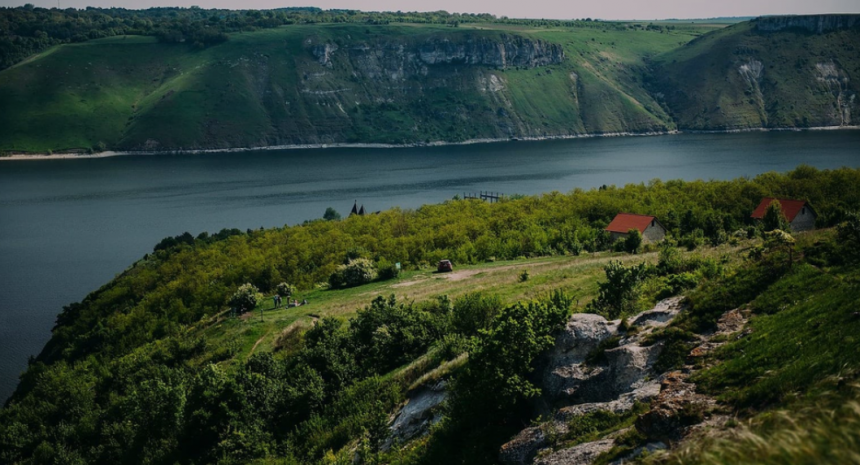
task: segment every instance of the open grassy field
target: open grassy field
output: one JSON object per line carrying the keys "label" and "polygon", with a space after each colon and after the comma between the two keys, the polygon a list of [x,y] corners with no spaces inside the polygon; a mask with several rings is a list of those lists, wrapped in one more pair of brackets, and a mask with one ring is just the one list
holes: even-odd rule
{"label": "open grassy field", "polygon": [[[657,252],[649,252],[636,255],[605,252],[577,256],[561,256],[496,262],[469,266],[457,266],[453,273],[438,273],[433,270],[409,271],[392,280],[376,282],[348,289],[319,289],[298,292],[290,299],[307,300],[309,304],[296,307],[274,307],[272,296],[267,295],[252,312],[236,318],[224,313],[202,322],[195,329],[214,346],[233,345],[237,351],[234,361],[246,360],[252,353],[274,350],[282,337],[308,329],[321,317],[349,318],[376,298],[395,295],[399,301],[424,302],[444,295],[453,300],[470,292],[484,292],[499,296],[506,305],[545,297],[555,290],[562,289],[575,299],[577,308],[583,309],[597,294],[597,282],[605,279],[603,267],[614,260],[627,264],[657,263]],[[686,257],[719,258],[735,262],[741,258],[736,252],[746,248],[749,244],[727,245],[685,253]],[[529,279],[523,282],[519,275],[528,270]]]}

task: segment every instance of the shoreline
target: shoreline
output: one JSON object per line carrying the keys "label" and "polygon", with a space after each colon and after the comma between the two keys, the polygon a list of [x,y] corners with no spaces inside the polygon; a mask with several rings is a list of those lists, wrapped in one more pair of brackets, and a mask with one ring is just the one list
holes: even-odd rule
{"label": "shoreline", "polygon": [[683,130],[640,132],[620,132],[610,133],[509,138],[488,138],[472,139],[456,142],[437,141],[426,143],[422,142],[407,144],[361,143],[300,144],[212,149],[187,149],[144,151],[108,151],[91,154],[69,153],[21,153],[0,157],[0,161],[90,159],[124,156],[147,155],[169,155],[235,153],[261,151],[342,148],[368,148],[385,149],[456,146],[509,142],[527,142],[615,137],[644,137],[685,134],[723,134],[757,132],[793,132],[818,131],[860,130],[860,124],[850,126],[829,126],[802,128],[745,128],[718,130]]}

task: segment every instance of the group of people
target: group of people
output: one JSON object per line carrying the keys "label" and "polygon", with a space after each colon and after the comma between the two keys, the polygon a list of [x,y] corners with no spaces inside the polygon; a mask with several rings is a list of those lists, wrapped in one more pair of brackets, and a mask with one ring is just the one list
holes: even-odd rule
{"label": "group of people", "polygon": [[[297,307],[303,305],[307,305],[308,301],[304,298],[302,302],[298,302],[297,299],[293,299],[292,302],[288,302],[287,307]],[[273,300],[275,308],[279,308],[282,304],[282,297],[276,293],[273,297]]]}

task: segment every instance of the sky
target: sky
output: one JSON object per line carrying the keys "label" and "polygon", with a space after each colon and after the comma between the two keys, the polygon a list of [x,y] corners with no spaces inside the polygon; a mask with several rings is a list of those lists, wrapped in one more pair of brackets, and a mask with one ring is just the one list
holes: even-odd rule
{"label": "sky", "polygon": [[732,16],[754,16],[780,14],[860,13],[860,0],[620,0],[471,0],[467,1],[459,0],[0,0],[0,6],[20,6],[28,2],[40,7],[57,7],[58,1],[62,8],[72,7],[81,8],[88,6],[107,7],[145,8],[153,6],[179,6],[186,7],[195,5],[206,8],[251,9],[266,9],[293,6],[313,6],[325,9],[354,9],[368,11],[430,11],[441,10],[464,13],[485,13],[520,18],[570,19],[587,17],[613,20],[630,19],[706,18]]}

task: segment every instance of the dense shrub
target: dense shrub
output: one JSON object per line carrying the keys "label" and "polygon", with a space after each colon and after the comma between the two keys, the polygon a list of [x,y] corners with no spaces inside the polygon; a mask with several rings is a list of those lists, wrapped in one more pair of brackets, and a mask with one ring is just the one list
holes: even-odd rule
{"label": "dense shrub", "polygon": [[386,260],[380,260],[377,265],[378,271],[378,280],[386,280],[393,279],[398,277],[401,271],[397,263],[393,263]]}
{"label": "dense shrub", "polygon": [[290,298],[294,294],[296,290],[295,286],[292,285],[285,282],[280,282],[276,287],[276,294],[284,298]]}
{"label": "dense shrub", "polygon": [[598,296],[594,301],[590,302],[588,307],[589,311],[603,315],[610,319],[614,319],[620,316],[632,313],[636,310],[636,305],[638,297],[639,286],[647,274],[647,267],[643,264],[627,266],[618,261],[611,261],[604,268],[607,281],[598,283]]}
{"label": "dense shrub", "polygon": [[460,333],[468,336],[477,335],[480,330],[488,328],[503,307],[501,299],[497,296],[478,292],[466,294],[456,299],[453,305],[452,324],[455,330]]}
{"label": "dense shrub", "polygon": [[642,245],[643,240],[641,234],[638,229],[630,229],[623,243],[624,248],[626,252],[631,253],[637,253]]}
{"label": "dense shrub", "polygon": [[357,258],[353,259],[349,259],[347,263],[338,267],[335,272],[330,275],[329,279],[329,283],[332,288],[340,288],[353,287],[371,282],[378,277],[375,265],[371,260],[364,258]]}
{"label": "dense shrub", "polygon": [[235,293],[231,297],[228,302],[231,308],[243,313],[253,310],[262,298],[262,295],[259,291],[253,284],[248,283],[239,287]]}
{"label": "dense shrub", "polygon": [[534,371],[536,358],[553,344],[553,334],[562,327],[570,312],[571,298],[561,293],[557,293],[542,301],[522,303],[503,309],[494,320],[489,330],[480,333],[469,355],[469,362],[464,371],[455,381],[449,406],[449,419],[440,432],[434,436],[428,447],[427,463],[494,463],[500,441],[522,426],[522,422],[530,410],[528,401],[541,393],[540,389],[530,381],[530,374]]}

